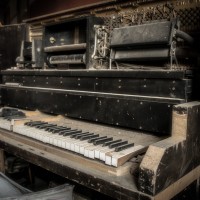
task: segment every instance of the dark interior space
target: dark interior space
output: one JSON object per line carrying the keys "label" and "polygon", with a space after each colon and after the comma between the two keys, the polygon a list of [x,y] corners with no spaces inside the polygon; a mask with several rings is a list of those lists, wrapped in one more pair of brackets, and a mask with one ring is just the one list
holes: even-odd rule
{"label": "dark interior space", "polygon": [[36,0],[14,0],[16,1],[10,0],[1,0],[0,5],[0,20],[3,25],[13,24],[20,23],[24,20],[26,19],[40,16],[54,13],[66,10],[89,5],[92,4],[101,3],[105,1],[99,0],[93,0],[77,1],[69,0],[65,1],[59,0],[53,1],[49,4],[49,0],[42,0],[44,1]]}

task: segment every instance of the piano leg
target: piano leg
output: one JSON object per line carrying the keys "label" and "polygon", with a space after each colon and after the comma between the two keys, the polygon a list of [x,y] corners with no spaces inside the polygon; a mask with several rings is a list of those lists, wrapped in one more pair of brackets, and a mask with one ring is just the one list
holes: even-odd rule
{"label": "piano leg", "polygon": [[4,150],[0,149],[0,172],[5,173],[5,165],[4,154]]}

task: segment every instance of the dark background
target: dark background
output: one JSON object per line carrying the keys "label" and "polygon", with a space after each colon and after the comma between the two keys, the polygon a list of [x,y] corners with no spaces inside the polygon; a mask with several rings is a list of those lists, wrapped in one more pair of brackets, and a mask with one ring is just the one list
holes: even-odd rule
{"label": "dark background", "polygon": [[81,0],[77,1],[73,0],[54,0],[56,1],[48,0],[1,0],[0,3],[0,22],[4,25],[19,23],[20,23],[25,19],[32,18],[34,17],[52,13],[82,6],[99,2],[102,2],[106,0]]}

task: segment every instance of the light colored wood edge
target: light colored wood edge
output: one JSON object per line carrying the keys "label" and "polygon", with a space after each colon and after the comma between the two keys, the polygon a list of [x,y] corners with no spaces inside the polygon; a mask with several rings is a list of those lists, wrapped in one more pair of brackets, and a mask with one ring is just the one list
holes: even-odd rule
{"label": "light colored wood edge", "polygon": [[188,115],[186,114],[180,114],[175,111],[173,111],[172,120],[172,136],[181,136],[185,138],[186,140],[187,130],[187,121]]}

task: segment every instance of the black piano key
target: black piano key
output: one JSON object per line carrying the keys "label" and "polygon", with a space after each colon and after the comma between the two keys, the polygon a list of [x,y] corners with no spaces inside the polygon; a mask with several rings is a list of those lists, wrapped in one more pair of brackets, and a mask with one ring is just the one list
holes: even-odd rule
{"label": "black piano key", "polygon": [[46,123],[43,121],[31,121],[26,124],[33,125]]}
{"label": "black piano key", "polygon": [[123,139],[119,139],[117,140],[105,142],[102,146],[105,147],[103,146],[108,146],[115,143],[123,141],[121,140]]}
{"label": "black piano key", "polygon": [[54,126],[50,126],[45,128],[45,131],[50,132],[54,133],[53,132],[53,131],[58,129],[57,126],[58,125]]}
{"label": "black piano key", "polygon": [[74,138],[78,135],[82,133],[82,131],[78,131],[76,132],[71,134],[70,137],[70,138]]}
{"label": "black piano key", "polygon": [[134,146],[134,143],[129,143],[131,144],[126,144],[119,146],[115,148],[115,152],[118,152],[129,148]]}
{"label": "black piano key", "polygon": [[64,133],[63,136],[69,136],[75,134],[81,133],[83,131],[75,130],[77,131],[73,130],[72,131]]}
{"label": "black piano key", "polygon": [[128,143],[128,141],[120,141],[122,142],[117,142],[109,145],[109,148],[114,148]]}
{"label": "black piano key", "polygon": [[58,127],[58,128],[53,130],[52,133],[58,133],[62,131],[69,130],[70,130],[70,128],[64,127]]}
{"label": "black piano key", "polygon": [[92,143],[95,145],[99,145],[109,141],[112,141],[114,139],[112,137],[110,138],[97,139],[97,140]]}
{"label": "black piano key", "polygon": [[78,131],[78,129],[68,129],[70,130],[66,130],[59,132],[59,135],[65,135],[63,134],[68,133],[74,131]]}
{"label": "black piano key", "polygon": [[69,137],[77,139],[76,137],[78,137],[82,135],[87,134],[89,132],[85,133],[87,132],[82,132],[76,135],[72,135]]}
{"label": "black piano key", "polygon": [[27,121],[29,122],[25,122],[24,125],[28,125],[28,126],[32,124],[40,124],[45,122],[39,121]]}
{"label": "black piano key", "polygon": [[42,124],[44,125],[39,125],[35,126],[36,128],[41,129],[45,129],[50,127],[54,127],[58,125],[55,124]]}
{"label": "black piano key", "polygon": [[99,134],[94,135],[82,136],[80,139],[81,141],[85,140],[89,140],[93,138],[98,138],[99,136]]}
{"label": "black piano key", "polygon": [[[72,131],[71,128],[66,129],[68,130],[62,130],[58,132],[59,135],[63,135],[65,133]],[[76,130],[78,129],[73,129]]]}
{"label": "black piano key", "polygon": [[82,129],[81,131],[80,129],[81,133],[80,131],[79,133],[70,135],[70,138],[74,138],[79,135],[82,134]]}
{"label": "black piano key", "polygon": [[45,131],[49,132],[53,132],[53,130],[57,130],[57,124],[56,126],[52,126],[45,128]]}
{"label": "black piano key", "polygon": [[101,136],[103,137],[93,138],[88,140],[88,143],[92,143],[99,139],[104,139],[108,137],[106,136]]}
{"label": "black piano key", "polygon": [[49,125],[48,124],[47,122],[45,122],[38,124],[33,124],[29,126],[37,128],[39,126]]}
{"label": "black piano key", "polygon": [[76,136],[75,135],[75,139],[79,139],[83,136],[89,135],[93,135],[93,133],[85,132],[83,133]]}
{"label": "black piano key", "polygon": [[40,125],[49,124],[46,122],[39,122],[37,123],[31,123],[27,126],[34,127],[38,125]]}

